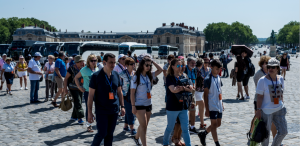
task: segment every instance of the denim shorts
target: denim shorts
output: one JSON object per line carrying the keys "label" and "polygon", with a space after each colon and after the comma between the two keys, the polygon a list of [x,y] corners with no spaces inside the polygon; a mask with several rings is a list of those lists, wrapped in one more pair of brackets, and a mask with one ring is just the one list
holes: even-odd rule
{"label": "denim shorts", "polygon": [[217,111],[211,111],[209,112],[210,116],[210,119],[221,119],[222,117],[222,113],[220,113]]}

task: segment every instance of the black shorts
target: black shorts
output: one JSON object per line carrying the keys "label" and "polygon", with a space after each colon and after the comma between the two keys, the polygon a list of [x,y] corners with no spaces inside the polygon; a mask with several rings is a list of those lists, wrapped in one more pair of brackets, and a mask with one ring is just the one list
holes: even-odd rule
{"label": "black shorts", "polygon": [[136,110],[146,110],[146,112],[151,112],[152,110],[152,105],[148,105],[150,106],[135,106],[136,108]]}
{"label": "black shorts", "polygon": [[244,72],[237,72],[237,82],[242,82],[243,81],[245,76]]}
{"label": "black shorts", "polygon": [[254,101],[254,108],[256,112],[257,109],[257,101]]}
{"label": "black shorts", "polygon": [[244,75],[244,78],[242,82],[243,82],[243,86],[247,86],[249,81],[250,76],[248,75]]}
{"label": "black shorts", "polygon": [[210,117],[210,119],[221,119],[222,117],[222,113],[220,113],[217,111],[209,111]]}

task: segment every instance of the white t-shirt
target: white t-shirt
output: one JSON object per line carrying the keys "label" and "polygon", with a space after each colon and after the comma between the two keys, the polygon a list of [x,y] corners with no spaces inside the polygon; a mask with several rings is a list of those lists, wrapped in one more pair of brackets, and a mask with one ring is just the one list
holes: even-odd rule
{"label": "white t-shirt", "polygon": [[[34,71],[37,72],[41,72],[41,66],[39,62],[40,61],[35,61],[34,58],[30,60],[28,66],[30,68]],[[41,75],[29,73],[29,80],[40,80]]]}
{"label": "white t-shirt", "polygon": [[[138,106],[148,106],[152,104],[150,99],[147,98],[147,94],[148,90],[151,91],[151,84],[150,80],[146,74],[146,77],[140,75],[140,83],[137,87],[137,83],[135,83],[137,78],[136,74],[132,79],[131,82],[131,89],[136,89],[135,101],[135,105]],[[152,72],[153,80],[154,78],[155,72]],[[146,79],[148,83],[148,89],[145,81]],[[152,95],[151,93],[151,97],[152,99]]]}
{"label": "white t-shirt", "polygon": [[102,62],[101,62],[99,63],[98,63],[97,67],[98,67],[100,71],[104,66]]}
{"label": "white t-shirt", "polygon": [[[211,83],[208,95],[208,97],[209,111],[219,111],[217,112],[222,113],[223,111],[222,100],[219,100],[219,94],[222,94],[221,83],[220,77],[218,75],[217,78],[211,77]],[[216,83],[218,84],[218,88],[217,89]],[[215,78],[215,82],[214,80]],[[219,91],[218,89],[219,87]]]}
{"label": "white t-shirt", "polygon": [[[284,107],[284,105],[282,101],[283,96],[284,84],[284,80],[281,75],[280,77],[278,74],[277,79],[277,85],[276,85],[276,81],[270,82],[272,81],[268,79],[264,76],[259,79],[256,90],[256,94],[264,95],[264,96],[261,108],[264,113],[267,114],[271,114],[280,110]],[[273,86],[274,83],[274,86],[276,86],[276,96],[279,97],[280,97],[279,104],[274,104],[274,102],[273,98],[275,95],[274,91]],[[272,99],[271,97],[272,95]]]}
{"label": "white t-shirt", "polygon": [[69,63],[67,63],[67,71],[69,67]]}
{"label": "white t-shirt", "polygon": [[[126,67],[119,63],[117,64],[116,65],[113,70],[116,71],[117,73],[119,73],[126,69]],[[120,66],[122,66],[120,67]],[[121,67],[123,67],[121,68]],[[122,68],[123,68],[123,69]]]}

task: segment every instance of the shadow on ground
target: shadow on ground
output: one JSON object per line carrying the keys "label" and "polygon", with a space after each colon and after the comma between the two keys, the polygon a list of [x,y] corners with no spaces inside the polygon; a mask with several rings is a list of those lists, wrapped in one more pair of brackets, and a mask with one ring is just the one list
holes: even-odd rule
{"label": "shadow on ground", "polygon": [[69,126],[70,126],[74,125],[70,123],[74,123],[74,121],[71,121],[71,120],[67,122],[62,124],[58,124],[50,125],[46,127],[40,128],[38,131],[38,133],[47,133],[53,131],[51,130],[56,130],[61,128],[65,128]]}
{"label": "shadow on ground", "polygon": [[75,135],[71,136],[66,136],[59,139],[58,139],[51,141],[44,141],[45,144],[50,146],[51,145],[58,145],[58,144],[74,140],[75,139],[83,139],[92,137],[92,136],[91,134],[87,135],[82,135],[87,132],[82,132]]}
{"label": "shadow on ground", "polygon": [[55,109],[55,107],[52,107],[48,108],[44,108],[36,109],[28,113],[33,114],[38,114],[39,112],[43,112]]}
{"label": "shadow on ground", "polygon": [[5,109],[18,108],[24,107],[28,105],[30,105],[30,103],[24,103],[26,104],[17,105],[9,106],[2,108]]}

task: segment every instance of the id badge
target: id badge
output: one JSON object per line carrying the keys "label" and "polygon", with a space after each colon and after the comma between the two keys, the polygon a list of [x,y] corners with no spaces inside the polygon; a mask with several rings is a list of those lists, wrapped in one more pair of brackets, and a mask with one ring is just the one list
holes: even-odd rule
{"label": "id badge", "polygon": [[114,99],[114,95],[113,92],[109,92],[109,99],[112,100]]}
{"label": "id badge", "polygon": [[274,98],[274,104],[279,104],[279,98]]}
{"label": "id badge", "polygon": [[13,71],[11,71],[11,74],[13,74]]}
{"label": "id badge", "polygon": [[222,94],[219,94],[219,100],[222,100]]}
{"label": "id badge", "polygon": [[147,92],[147,98],[150,99],[151,99],[151,93],[149,92]]}

